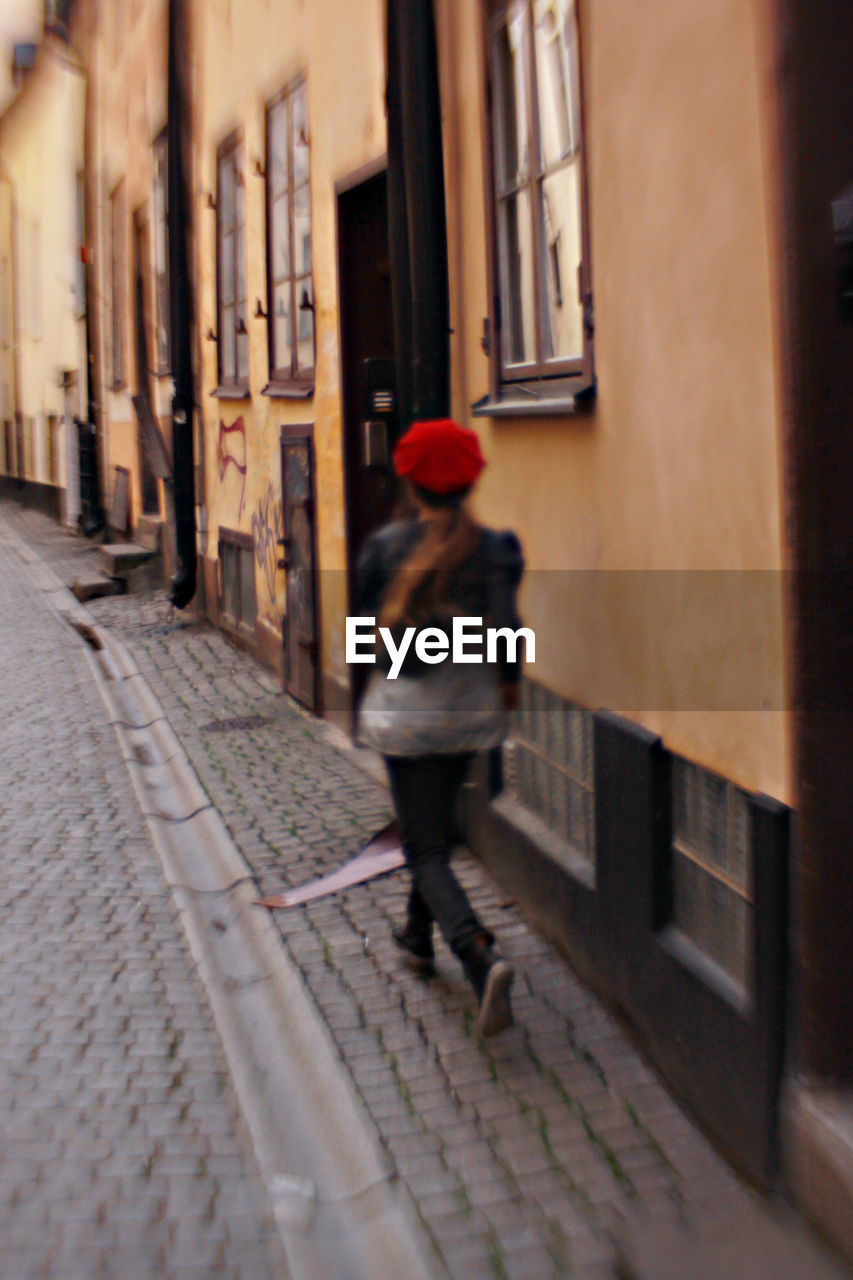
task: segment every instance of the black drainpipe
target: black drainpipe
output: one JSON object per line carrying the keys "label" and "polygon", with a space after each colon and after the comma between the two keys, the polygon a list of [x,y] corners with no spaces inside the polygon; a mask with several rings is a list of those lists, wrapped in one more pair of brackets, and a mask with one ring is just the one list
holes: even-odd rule
{"label": "black drainpipe", "polygon": [[440,100],[435,31],[431,0],[388,0],[387,17],[388,209],[398,413],[400,429],[404,430],[412,419],[448,416],[450,399],[449,292]]}
{"label": "black drainpipe", "polygon": [[197,582],[196,535],[193,456],[193,386],[191,352],[191,283],[188,252],[188,184],[189,144],[192,122],[189,95],[189,33],[184,0],[169,0],[167,163],[168,179],[167,212],[169,279],[170,355],[174,392],[172,403],[172,431],[177,570],[171,581],[170,601],[178,608],[185,608],[194,596]]}

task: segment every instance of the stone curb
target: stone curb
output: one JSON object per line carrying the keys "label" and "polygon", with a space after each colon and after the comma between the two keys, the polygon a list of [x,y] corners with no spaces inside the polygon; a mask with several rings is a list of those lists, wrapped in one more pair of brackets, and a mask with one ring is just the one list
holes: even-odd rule
{"label": "stone curb", "polygon": [[448,1274],[419,1227],[408,1190],[396,1178],[373,1135],[371,1123],[341,1063],[327,1029],[306,994],[298,968],[291,963],[268,912],[255,905],[258,891],[250,870],[194,772],[161,707],[128,652],[105,628],[91,625],[83,606],[15,532],[5,526],[4,533],[52,610],[87,640],[86,656],[115,731],[142,811],[145,815],[213,1013],[282,1240],[291,1280],[371,1280],[400,1276],[423,1280]]}

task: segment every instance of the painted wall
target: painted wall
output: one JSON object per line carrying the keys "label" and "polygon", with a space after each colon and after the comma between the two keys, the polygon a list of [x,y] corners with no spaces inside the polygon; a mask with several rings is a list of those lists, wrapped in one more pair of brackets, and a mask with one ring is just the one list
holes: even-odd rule
{"label": "painted wall", "polygon": [[[490,461],[477,498],[481,518],[521,533],[528,562],[522,607],[539,640],[534,676],[568,698],[616,709],[661,733],[670,748],[751,788],[790,799],[785,673],[778,423],[758,77],[750,10],[731,0],[657,0],[653,17],[621,0],[580,0],[580,15],[598,398],[591,412],[556,418],[472,419],[471,406],[489,387],[489,365],[480,343],[489,296],[484,138],[484,32],[478,0],[436,0],[442,87],[452,305],[453,412],[477,428]],[[200,543],[215,584],[218,530],[225,528],[255,537],[258,616],[269,646],[278,646],[285,588],[272,548],[281,527],[279,438],[282,424],[313,423],[315,435],[323,666],[327,675],[344,678],[345,551],[334,184],[381,159],[385,149],[383,7],[379,0],[355,8],[339,0],[201,0],[193,5],[194,137],[193,209],[200,403]],[[309,400],[281,400],[262,394],[268,380],[266,308],[264,141],[265,105],[299,74],[307,83],[316,340],[315,392]],[[165,122],[165,0],[122,0],[97,14],[91,65],[97,99],[99,287],[102,322],[109,260],[106,215],[109,192],[124,174],[127,224],[127,297],[131,297],[130,217],[151,199],[151,143]],[[216,148],[238,130],[245,184],[249,395],[239,400],[216,396],[216,213],[207,206],[216,189]],[[138,472],[136,434],[126,390],[105,395],[110,473],[116,463]],[[132,368],[129,323],[125,328],[126,368]],[[102,323],[101,359],[107,367],[106,323]]]}
{"label": "painted wall", "polygon": [[[135,524],[141,511],[140,457],[137,422],[130,397],[137,392],[134,340],[133,216],[140,210],[145,230],[145,308],[150,372],[155,366],[152,215],[153,201],[153,143],[167,123],[167,0],[116,0],[108,6],[90,0],[80,34],[91,83],[92,109],[95,121],[91,221],[95,263],[98,346],[102,400],[100,408],[104,431],[104,468],[109,504],[117,465],[130,471],[131,522]],[[112,271],[111,196],[119,188],[122,271],[120,281],[119,335],[122,357],[122,378],[114,383],[111,333]],[[172,380],[152,374],[149,384],[156,414],[165,428]]]}
{"label": "painted wall", "polygon": [[[0,185],[3,191],[2,228],[0,232],[0,291],[2,295],[2,359],[0,365],[0,417],[14,419],[16,409],[20,410],[24,426],[26,479],[63,488],[66,480],[65,398],[62,373],[73,372],[79,388],[85,372],[85,331],[78,280],[77,174],[82,168],[84,81],[80,70],[62,45],[49,39],[42,45],[37,63],[0,120]],[[55,461],[51,474],[50,417],[55,419],[53,446]]]}
{"label": "painted wall", "polygon": [[557,418],[471,419],[470,405],[489,389],[489,367],[479,342],[489,294],[483,228],[487,225],[482,163],[484,37],[477,4],[437,0],[440,58],[445,100],[445,154],[450,220],[454,389],[454,412],[477,429],[490,462],[480,487],[478,511],[486,522],[516,528],[524,541],[528,570],[523,592],[523,616],[537,631],[536,679],[588,706],[609,706],[661,733],[670,748],[743,784],[789,801],[791,787],[786,713],[779,440],[758,82],[750,7],[728,0],[657,0],[652,13],[625,0],[582,0],[579,12],[586,129],[598,398],[590,414]]}
{"label": "painted wall", "polygon": [[[283,572],[275,570],[274,536],[281,533],[280,427],[285,424],[313,423],[318,499],[317,524],[323,667],[344,679],[345,550],[341,426],[335,183],[380,157],[385,151],[383,14],[379,0],[354,6],[342,0],[243,0],[214,0],[195,7],[198,55],[195,210],[204,455],[206,556],[215,561],[219,527],[255,535],[258,616],[270,645],[277,645],[285,605]],[[265,183],[258,171],[265,158],[265,105],[300,74],[306,76],[311,176],[312,251],[316,338],[315,390],[312,399],[275,400],[261,393],[269,380],[266,319],[254,317],[258,300],[267,311]],[[241,132],[245,198],[250,397],[242,400],[217,399],[216,344],[204,336],[216,330],[216,213],[207,207],[207,196],[216,192],[216,148],[237,129]]]}

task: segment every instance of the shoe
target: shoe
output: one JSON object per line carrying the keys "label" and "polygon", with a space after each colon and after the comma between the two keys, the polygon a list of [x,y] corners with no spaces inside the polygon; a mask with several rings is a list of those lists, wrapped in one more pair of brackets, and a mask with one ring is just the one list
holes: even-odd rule
{"label": "shoe", "polygon": [[513,1021],[510,999],[510,991],[514,978],[514,968],[504,959],[495,959],[488,971],[479,1007],[477,1019],[477,1028],[481,1035],[486,1036],[497,1034],[510,1026]]}
{"label": "shoe", "polygon": [[510,1000],[510,991],[514,978],[513,966],[495,954],[492,948],[492,935],[483,933],[460,952],[460,958],[477,995],[479,1008],[476,1023],[477,1029],[482,1036],[496,1035],[511,1025],[513,1021]]}
{"label": "shoe", "polygon": [[401,951],[404,963],[415,972],[430,973],[434,971],[435,958],[431,925],[424,928],[407,921],[405,925],[392,931],[392,940]]}

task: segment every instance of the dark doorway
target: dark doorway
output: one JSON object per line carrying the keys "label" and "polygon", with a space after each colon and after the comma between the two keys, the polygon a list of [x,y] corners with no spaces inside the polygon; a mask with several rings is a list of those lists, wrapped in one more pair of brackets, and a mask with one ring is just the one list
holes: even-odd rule
{"label": "dark doorway", "polygon": [[313,710],[319,710],[319,641],[317,621],[317,597],[313,428],[306,426],[281,426],[281,458],[284,531],[282,541],[286,588],[286,615],[284,620],[285,682],[287,692],[301,704]]}
{"label": "dark doorway", "polygon": [[338,198],[338,224],[345,487],[349,605],[354,607],[354,571],[358,555],[367,535],[390,517],[397,491],[389,459],[396,434],[393,388],[393,327],[388,228],[386,176],[384,172],[341,193]]}
{"label": "dark doorway", "polygon": [[[149,383],[148,332],[146,314],[143,264],[149,263],[147,229],[142,209],[136,209],[133,216],[134,244],[134,345],[136,356],[137,393],[153,419]],[[140,472],[142,512],[146,514],[159,514],[160,507],[157,481],[141,425],[138,434],[138,452]]]}

